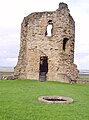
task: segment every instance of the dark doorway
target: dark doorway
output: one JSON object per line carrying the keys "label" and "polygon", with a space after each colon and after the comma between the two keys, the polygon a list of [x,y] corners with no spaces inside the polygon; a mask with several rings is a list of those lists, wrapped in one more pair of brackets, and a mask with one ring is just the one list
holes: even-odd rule
{"label": "dark doorway", "polygon": [[41,56],[40,59],[39,74],[39,80],[42,81],[46,81],[46,75],[48,71],[48,57],[46,56]]}

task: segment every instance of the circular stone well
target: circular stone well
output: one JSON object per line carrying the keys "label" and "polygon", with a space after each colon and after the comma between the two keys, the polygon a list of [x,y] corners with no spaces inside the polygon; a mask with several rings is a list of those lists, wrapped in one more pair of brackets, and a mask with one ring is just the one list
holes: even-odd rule
{"label": "circular stone well", "polygon": [[38,99],[38,100],[46,103],[55,104],[68,104],[73,102],[73,99],[69,97],[59,96],[40,96]]}

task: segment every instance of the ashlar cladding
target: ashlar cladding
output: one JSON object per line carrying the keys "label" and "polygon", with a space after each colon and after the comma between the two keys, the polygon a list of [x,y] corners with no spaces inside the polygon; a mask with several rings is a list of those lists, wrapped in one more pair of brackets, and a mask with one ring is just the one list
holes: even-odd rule
{"label": "ashlar cladding", "polygon": [[72,17],[68,8],[67,4],[63,3],[61,3],[60,2],[59,7],[56,11],[48,12],[38,12],[32,13],[23,19],[23,21],[21,25],[21,35],[20,48],[17,65],[16,64],[14,76],[18,79],[24,79],[41,80],[45,80],[49,81],[50,80],[57,81],[68,82],[71,80],[75,80],[78,76],[78,72],[77,67],[74,63],[74,53],[75,33],[75,23]]}

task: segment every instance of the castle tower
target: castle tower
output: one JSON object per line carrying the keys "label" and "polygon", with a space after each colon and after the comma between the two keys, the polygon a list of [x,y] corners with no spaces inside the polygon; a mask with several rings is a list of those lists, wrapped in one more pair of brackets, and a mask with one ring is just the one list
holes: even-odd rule
{"label": "castle tower", "polygon": [[72,17],[68,8],[67,4],[63,3],[61,3],[60,2],[59,7],[56,11],[48,12],[38,12],[32,13],[23,19],[23,21],[21,25],[21,34],[20,49],[19,53],[18,62],[15,68],[15,72],[14,74],[17,79],[28,79],[44,81],[47,80],[47,81],[51,80],[56,81],[68,82],[71,80],[75,80],[78,76],[78,72],[77,67],[74,63],[74,53],[75,33],[75,23]]}

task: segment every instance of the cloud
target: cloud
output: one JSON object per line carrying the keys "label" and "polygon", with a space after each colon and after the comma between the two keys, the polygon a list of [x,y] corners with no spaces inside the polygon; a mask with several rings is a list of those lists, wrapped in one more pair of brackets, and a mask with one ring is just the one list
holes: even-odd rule
{"label": "cloud", "polygon": [[77,57],[75,61],[75,62],[78,66],[79,69],[84,69],[89,70],[88,61],[89,63],[89,55],[88,55],[84,57],[78,57],[80,58]]}
{"label": "cloud", "polygon": [[88,31],[89,27],[89,1],[87,0],[73,0],[72,5],[73,8],[71,8],[72,10],[72,14],[74,18],[75,22],[75,26],[76,24],[75,28],[76,32],[75,30],[75,62],[78,66],[79,69],[89,69],[87,56],[89,55],[89,35]]}
{"label": "cloud", "polygon": [[0,31],[0,43],[1,41],[0,48],[0,66],[12,66],[16,64],[16,62],[14,61],[10,63],[7,58],[11,57],[13,59],[15,56],[17,59],[19,51],[19,47],[20,37],[19,38],[20,35],[17,29],[13,27],[14,28],[7,28],[3,27],[1,28],[0,29],[1,33]]}
{"label": "cloud", "polygon": [[16,62],[17,62],[17,58],[7,58],[6,61],[11,62],[15,61]]}
{"label": "cloud", "polygon": [[18,58],[17,60],[17,58],[1,58],[0,61],[0,63],[4,63],[2,64],[0,64],[0,67],[15,67],[17,63]]}

